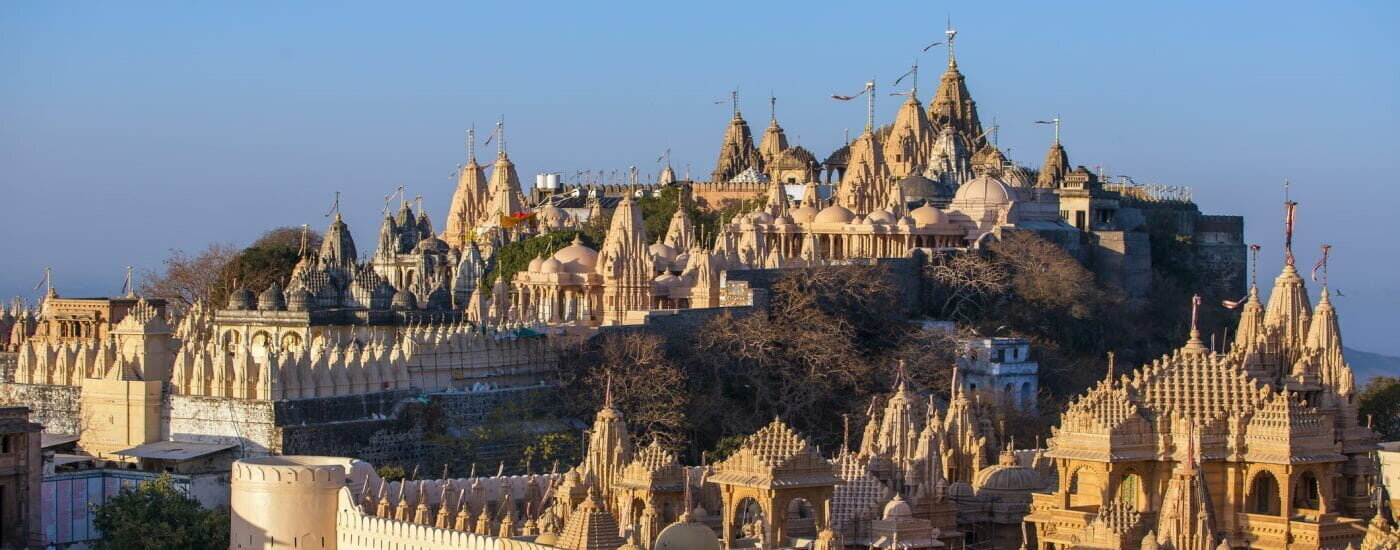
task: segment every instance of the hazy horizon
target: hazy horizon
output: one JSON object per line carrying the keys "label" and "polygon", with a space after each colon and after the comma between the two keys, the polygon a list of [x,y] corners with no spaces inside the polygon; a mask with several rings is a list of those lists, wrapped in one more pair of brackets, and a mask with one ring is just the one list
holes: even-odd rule
{"label": "hazy horizon", "polygon": [[876,5],[743,3],[507,6],[422,3],[407,9],[367,3],[12,3],[0,11],[0,195],[9,230],[0,243],[0,296],[37,297],[32,288],[51,264],[57,289],[66,296],[116,294],[128,265],[156,269],[172,248],[195,252],[216,241],[245,245],[270,227],[306,224],[324,230],[335,191],[360,250],[373,249],[385,196],[405,184],[409,198],[421,194],[436,228],[444,225],[455,165],[464,161],[466,128],[477,124],[479,155],[489,160],[496,145],[480,145],[499,116],[505,116],[510,155],[527,185],[536,172],[659,170],[656,159],[669,147],[674,167],[704,180],[712,169],[731,109],[724,100],[735,86],[756,138],[767,124],[770,91],[789,139],[822,158],[864,127],[865,104],[832,101],[829,94],[855,92],[874,75],[878,84],[877,124],[890,123],[900,101],[889,83],[920,60],[920,100],[927,103],[947,62],[944,46],[919,50],[942,37],[947,16],[958,30],[956,58],[985,125],[1000,124],[999,143],[1019,163],[1040,166],[1053,131],[1032,121],[1060,115],[1070,162],[1147,182],[1190,186],[1203,213],[1245,215],[1246,241],[1261,244],[1259,281],[1266,293],[1282,263],[1283,179],[1300,205],[1295,247],[1300,270],[1311,268],[1322,242],[1333,245],[1330,275],[1347,347],[1400,356],[1400,342],[1389,334],[1400,312],[1400,245],[1387,233],[1399,193],[1393,159],[1400,146],[1399,5],[1391,3],[1303,4],[1027,4],[881,3]]}

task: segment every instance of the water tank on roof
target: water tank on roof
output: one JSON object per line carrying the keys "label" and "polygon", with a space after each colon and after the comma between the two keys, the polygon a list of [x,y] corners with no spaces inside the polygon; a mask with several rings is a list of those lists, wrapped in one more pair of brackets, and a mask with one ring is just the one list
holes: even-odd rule
{"label": "water tank on roof", "polygon": [[548,189],[558,189],[560,186],[560,175],[557,173],[550,173],[546,175],[546,183]]}
{"label": "water tank on roof", "polygon": [[535,188],[540,189],[550,189],[547,185],[547,175],[543,173],[537,173],[535,183]]}

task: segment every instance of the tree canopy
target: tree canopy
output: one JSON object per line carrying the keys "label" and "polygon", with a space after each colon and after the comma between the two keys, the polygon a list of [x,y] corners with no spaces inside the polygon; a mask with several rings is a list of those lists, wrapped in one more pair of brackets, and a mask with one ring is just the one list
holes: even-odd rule
{"label": "tree canopy", "polygon": [[1360,394],[1358,407],[1361,423],[1370,422],[1374,431],[1379,435],[1382,441],[1400,441],[1400,377],[1377,376],[1371,379]]}
{"label": "tree canopy", "polygon": [[94,509],[94,525],[103,535],[92,544],[96,550],[123,550],[137,548],[152,550],[179,550],[220,549],[228,547],[230,519],[227,511],[206,509],[176,486],[169,474],[163,474],[155,480],[140,483],[134,488],[122,488],[118,495]]}

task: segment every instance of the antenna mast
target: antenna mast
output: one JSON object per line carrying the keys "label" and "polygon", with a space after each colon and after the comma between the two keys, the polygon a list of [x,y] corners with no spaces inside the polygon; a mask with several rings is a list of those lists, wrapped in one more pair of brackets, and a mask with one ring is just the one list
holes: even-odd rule
{"label": "antenna mast", "polygon": [[951,27],[951,16],[949,16],[947,20],[947,24],[945,32],[947,38],[948,54],[948,65],[949,69],[956,69],[956,64],[954,54],[954,39],[957,33],[958,32]]}
{"label": "antenna mast", "polygon": [[867,108],[867,117],[866,132],[873,132],[873,126],[875,103],[875,82],[873,76],[872,80],[866,83],[866,90],[868,95]]}
{"label": "antenna mast", "polygon": [[474,123],[472,123],[468,131],[468,163],[475,163],[475,134]]}

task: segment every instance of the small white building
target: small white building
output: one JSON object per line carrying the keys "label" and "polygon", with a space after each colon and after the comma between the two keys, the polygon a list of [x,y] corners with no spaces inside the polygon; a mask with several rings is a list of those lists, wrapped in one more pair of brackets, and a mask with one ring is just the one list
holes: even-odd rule
{"label": "small white building", "polygon": [[1012,400],[1022,409],[1035,411],[1038,388],[1038,363],[1030,359],[1030,342],[1022,338],[980,338],[967,341],[962,355],[957,358],[961,383],[965,390],[973,392],[979,391]]}

